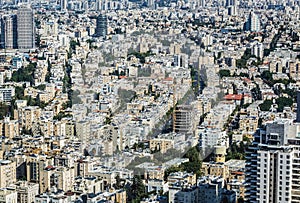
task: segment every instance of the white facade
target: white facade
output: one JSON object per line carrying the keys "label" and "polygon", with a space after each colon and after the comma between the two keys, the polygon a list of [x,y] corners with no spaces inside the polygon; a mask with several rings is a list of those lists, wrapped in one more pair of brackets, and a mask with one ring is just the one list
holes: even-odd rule
{"label": "white facade", "polygon": [[201,128],[196,130],[196,134],[199,135],[199,146],[201,149],[205,149],[214,147],[216,145],[226,146],[227,148],[228,143],[229,143],[227,135],[225,131],[221,131],[220,129],[205,128]]}
{"label": "white facade", "polygon": [[281,147],[277,149],[274,147],[270,147],[265,150],[258,150],[258,179],[257,200],[264,202],[291,202],[292,174],[292,162],[294,151],[288,147],[287,148]]}

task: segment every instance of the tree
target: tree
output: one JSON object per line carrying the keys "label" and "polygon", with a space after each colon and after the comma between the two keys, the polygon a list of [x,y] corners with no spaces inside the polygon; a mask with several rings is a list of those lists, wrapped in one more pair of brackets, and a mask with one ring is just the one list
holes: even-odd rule
{"label": "tree", "polygon": [[263,71],[261,75],[261,78],[268,81],[273,82],[273,80],[272,73],[269,71]]}
{"label": "tree", "polygon": [[6,115],[7,117],[10,111],[8,110],[10,110],[8,105],[6,105],[6,104],[1,102],[0,105],[0,119],[3,119]]}
{"label": "tree", "polygon": [[219,73],[220,78],[232,76],[231,75],[229,70],[222,69],[224,70],[220,70]]}
{"label": "tree", "polygon": [[114,178],[116,179],[116,183],[114,184],[114,188],[117,189],[121,189],[125,186],[124,185],[122,182],[126,180],[120,178],[119,174]]}
{"label": "tree", "polygon": [[227,151],[226,160],[234,159],[238,159],[241,160],[245,159],[245,150],[247,146],[248,148],[249,143],[248,142],[246,146],[242,141],[241,143],[240,141],[238,145],[236,142],[233,142],[230,146],[228,150]]}
{"label": "tree", "polygon": [[43,90],[41,91],[45,90],[46,86],[45,84],[41,84],[41,85],[36,86],[36,89]]}
{"label": "tree", "polygon": [[140,63],[145,63],[145,58],[152,55],[156,55],[150,52],[152,51],[150,51],[143,53],[137,52],[133,52],[129,54],[128,55],[128,56],[132,55],[139,59],[140,61]]}
{"label": "tree", "polygon": [[79,46],[79,41],[71,40],[70,43],[70,48],[73,50],[75,50],[77,45]]}
{"label": "tree", "polygon": [[276,104],[278,105],[278,109],[276,109],[280,112],[282,112],[285,106],[286,107],[291,107],[293,103],[293,99],[291,98],[284,97],[280,97],[276,99]]}
{"label": "tree", "polygon": [[34,82],[34,71],[36,68],[36,63],[30,63],[27,67],[18,69],[17,71],[13,72],[11,79],[14,82],[22,82],[26,81],[31,83],[32,85]]}
{"label": "tree", "polygon": [[189,162],[188,162],[181,164],[182,170],[183,171],[189,172],[189,173],[193,172],[198,178],[201,174],[201,167],[202,163],[200,155],[200,152],[197,146],[195,147],[193,147],[188,150],[183,157],[189,159]]}
{"label": "tree", "polygon": [[239,203],[244,203],[244,199],[241,197],[239,197],[238,202]]}
{"label": "tree", "polygon": [[178,172],[182,170],[182,168],[176,166],[173,166],[169,167],[169,168],[165,170],[164,175],[164,179],[167,180],[168,176],[172,173]]}
{"label": "tree", "polygon": [[266,100],[261,104],[259,106],[261,111],[269,111],[273,103],[271,100]]}
{"label": "tree", "polygon": [[128,195],[128,202],[132,202],[135,203],[140,202],[142,198],[146,197],[145,186],[142,181],[141,177],[138,175],[134,175],[132,182],[133,183],[129,186],[127,186],[126,191]]}
{"label": "tree", "polygon": [[24,87],[20,86],[22,87],[18,86],[16,87],[15,88],[15,98],[18,99],[22,100],[25,99],[24,96]]}

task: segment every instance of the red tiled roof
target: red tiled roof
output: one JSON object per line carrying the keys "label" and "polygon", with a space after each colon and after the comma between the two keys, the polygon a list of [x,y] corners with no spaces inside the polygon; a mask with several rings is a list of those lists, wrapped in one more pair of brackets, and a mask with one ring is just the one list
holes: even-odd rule
{"label": "red tiled roof", "polygon": [[249,83],[253,82],[248,78],[244,78],[243,80],[248,83]]}
{"label": "red tiled roof", "polygon": [[168,77],[163,80],[165,81],[172,81],[174,79],[172,77]]}
{"label": "red tiled roof", "polygon": [[242,100],[243,96],[244,95],[238,94],[227,94],[229,95],[225,95],[224,99],[227,100]]}
{"label": "red tiled roof", "polygon": [[47,170],[51,170],[55,168],[54,166],[50,165],[45,168]]}

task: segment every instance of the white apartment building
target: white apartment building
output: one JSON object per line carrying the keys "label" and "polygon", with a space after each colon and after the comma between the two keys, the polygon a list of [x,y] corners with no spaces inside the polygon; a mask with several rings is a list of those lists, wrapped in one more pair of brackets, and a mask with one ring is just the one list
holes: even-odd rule
{"label": "white apartment building", "polygon": [[300,201],[300,138],[298,134],[300,131],[300,127],[299,123],[292,123],[292,121],[287,119],[279,119],[266,125],[266,130],[261,130],[259,137],[249,149],[246,158],[246,187],[245,200],[249,202],[276,203],[284,202],[291,203],[295,203]]}
{"label": "white apartment building", "polygon": [[225,131],[221,131],[221,129],[215,128],[205,128],[201,127],[196,130],[196,134],[199,135],[199,147],[204,150],[211,148],[212,148],[216,145],[227,146],[229,142],[227,135]]}

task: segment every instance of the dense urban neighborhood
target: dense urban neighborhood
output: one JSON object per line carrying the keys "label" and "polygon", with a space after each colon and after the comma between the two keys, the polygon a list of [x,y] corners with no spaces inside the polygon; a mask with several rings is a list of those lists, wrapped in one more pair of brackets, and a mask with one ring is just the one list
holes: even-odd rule
{"label": "dense urban neighborhood", "polygon": [[1,0],[0,6],[0,203],[207,203],[300,203],[300,107],[300,27],[300,1],[295,0],[130,0]]}

